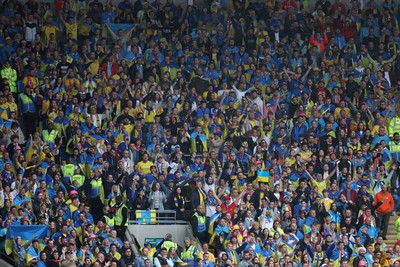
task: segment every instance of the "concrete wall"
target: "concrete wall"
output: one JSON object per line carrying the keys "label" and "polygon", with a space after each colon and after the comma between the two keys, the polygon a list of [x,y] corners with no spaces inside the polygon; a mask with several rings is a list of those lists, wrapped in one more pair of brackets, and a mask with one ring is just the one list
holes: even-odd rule
{"label": "concrete wall", "polygon": [[193,238],[193,234],[190,225],[129,225],[127,229],[128,233],[133,234],[142,247],[146,238],[163,238],[169,232],[172,236],[172,241],[179,245],[184,247],[184,238],[187,237]]}

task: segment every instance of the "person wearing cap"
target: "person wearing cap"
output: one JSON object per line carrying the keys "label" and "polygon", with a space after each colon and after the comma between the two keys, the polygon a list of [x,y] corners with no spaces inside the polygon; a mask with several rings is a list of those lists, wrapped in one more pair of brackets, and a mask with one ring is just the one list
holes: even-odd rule
{"label": "person wearing cap", "polygon": [[361,266],[367,266],[367,260],[365,256],[366,250],[366,248],[362,247],[358,247],[356,251],[357,255],[356,256],[353,260],[353,265],[354,267]]}

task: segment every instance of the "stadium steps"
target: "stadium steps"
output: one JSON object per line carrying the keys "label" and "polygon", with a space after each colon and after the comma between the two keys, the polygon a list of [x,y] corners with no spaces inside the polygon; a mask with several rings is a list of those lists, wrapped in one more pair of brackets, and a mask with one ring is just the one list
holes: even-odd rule
{"label": "stadium steps", "polygon": [[384,240],[384,243],[389,247],[393,247],[394,245],[397,241],[397,233],[394,227],[394,225],[396,221],[399,217],[400,216],[391,216],[389,222],[388,227],[387,240]]}

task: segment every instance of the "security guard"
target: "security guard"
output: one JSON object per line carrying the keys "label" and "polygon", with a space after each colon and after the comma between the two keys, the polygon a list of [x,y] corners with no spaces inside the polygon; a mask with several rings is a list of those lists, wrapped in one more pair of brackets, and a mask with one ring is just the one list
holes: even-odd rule
{"label": "security guard", "polygon": [[23,121],[25,128],[25,136],[30,136],[31,133],[33,135],[36,130],[37,112],[36,108],[35,103],[37,103],[37,98],[36,94],[31,92],[29,85],[28,85],[24,88],[24,92],[19,95],[20,106],[22,107],[22,113]]}
{"label": "security guard", "polygon": [[395,132],[393,136],[393,141],[392,139],[389,143],[389,149],[394,163],[395,162],[400,162],[400,136],[398,132]]}
{"label": "security guard", "polygon": [[76,167],[73,163],[73,158],[69,156],[67,164],[61,166],[61,169],[63,176],[64,181],[70,182],[70,178],[74,175],[74,170],[75,172]]}
{"label": "security guard", "polygon": [[126,205],[122,202],[122,196],[117,196],[116,199],[116,203],[115,207],[117,208],[115,215],[114,224],[119,238],[122,239],[124,238],[125,232],[128,225],[128,209]]}
{"label": "security guard", "polygon": [[72,185],[74,181],[77,181],[78,185],[78,187],[76,188],[82,187],[85,182],[85,176],[81,173],[81,169],[80,168],[76,168],[74,171],[74,174],[70,178],[70,182]]}
{"label": "security guard", "polygon": [[110,212],[110,208],[108,206],[104,206],[103,209],[103,214],[104,214],[102,218],[103,223],[104,223],[111,227],[111,229],[114,229],[115,222],[115,218],[114,215]]}
{"label": "security guard", "polygon": [[396,116],[391,119],[388,127],[389,137],[393,137],[395,132],[400,133],[400,109],[397,109],[396,112]]}
{"label": "security guard", "polygon": [[1,71],[1,78],[5,80],[7,80],[8,84],[9,84],[10,90],[14,97],[14,99],[17,99],[17,94],[18,92],[16,84],[17,80],[17,71],[11,67],[10,61],[8,60],[6,60],[4,64],[4,68]]}
{"label": "security guard", "polygon": [[169,233],[168,232],[165,236],[164,240],[161,246],[161,248],[166,248],[168,252],[171,247],[175,248],[176,251],[178,249],[178,245],[174,242],[172,240],[172,235]]}
{"label": "security guard", "polygon": [[186,237],[184,241],[185,245],[185,248],[181,254],[181,258],[186,264],[187,262],[187,267],[194,267],[197,257],[197,250],[195,246],[191,244],[191,239],[187,237]]}
{"label": "security guard", "polygon": [[49,121],[48,124],[48,129],[44,129],[42,132],[43,141],[46,142],[47,142],[51,149],[52,151],[54,148],[55,142],[58,135],[58,131],[54,129],[54,123]]}
{"label": "security guard", "polygon": [[207,235],[206,222],[206,218],[203,212],[203,207],[202,205],[198,205],[196,211],[193,215],[191,219],[191,223],[194,235],[203,243],[207,242]]}

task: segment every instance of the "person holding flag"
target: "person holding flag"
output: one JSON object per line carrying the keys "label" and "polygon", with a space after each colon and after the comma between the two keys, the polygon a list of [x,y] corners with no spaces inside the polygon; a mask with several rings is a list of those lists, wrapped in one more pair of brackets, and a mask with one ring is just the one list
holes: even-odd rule
{"label": "person holding flag", "polygon": [[[37,244],[37,239],[38,235],[35,235],[31,241],[28,241],[23,244],[23,241],[21,236],[17,236],[15,239],[12,235],[11,239],[13,243],[13,248],[14,260],[16,264],[16,267],[24,267],[25,265],[25,257],[27,254],[27,249],[35,240]],[[39,261],[40,257],[39,256],[36,260],[37,263]],[[32,261],[30,262],[33,262],[33,258]]]}

